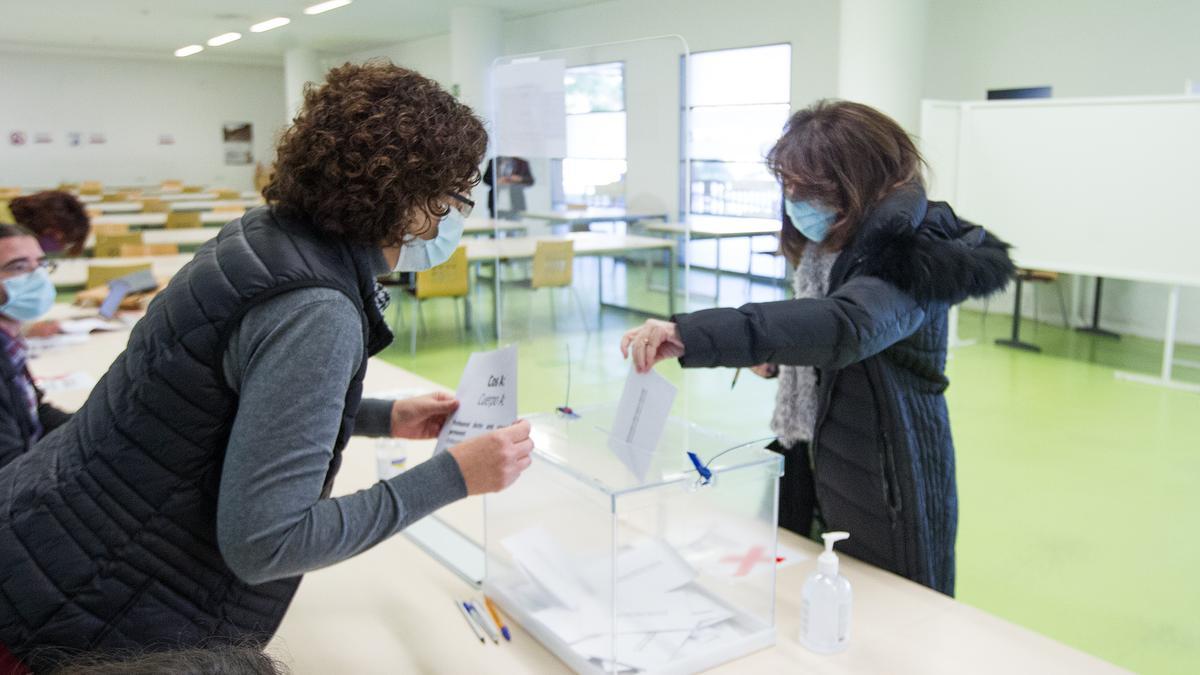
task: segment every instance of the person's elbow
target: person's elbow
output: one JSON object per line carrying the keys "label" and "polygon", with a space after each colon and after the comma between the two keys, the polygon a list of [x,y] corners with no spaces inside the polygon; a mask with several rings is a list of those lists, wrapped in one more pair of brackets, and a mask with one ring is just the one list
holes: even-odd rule
{"label": "person's elbow", "polygon": [[231,527],[218,527],[217,536],[218,549],[226,565],[240,581],[250,585],[257,585],[283,578],[290,575],[280,573],[273,569],[271,555],[267,552],[270,548],[252,540],[237,528]]}

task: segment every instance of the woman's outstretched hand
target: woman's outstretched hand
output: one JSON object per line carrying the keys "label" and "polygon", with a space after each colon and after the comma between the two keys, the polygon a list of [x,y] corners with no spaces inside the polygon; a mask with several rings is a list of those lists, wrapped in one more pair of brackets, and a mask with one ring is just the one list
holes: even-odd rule
{"label": "woman's outstretched hand", "polygon": [[679,337],[676,324],[669,321],[649,319],[642,326],[629,331],[623,337],[621,343],[621,352],[626,359],[632,355],[634,367],[638,373],[648,372],[655,364],[663,360],[682,357],[685,352],[684,344]]}

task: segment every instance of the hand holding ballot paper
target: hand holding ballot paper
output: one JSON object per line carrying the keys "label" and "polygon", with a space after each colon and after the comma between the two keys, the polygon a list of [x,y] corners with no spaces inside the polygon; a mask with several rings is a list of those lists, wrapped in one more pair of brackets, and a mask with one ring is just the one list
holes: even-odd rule
{"label": "hand holding ballot paper", "polygon": [[529,439],[530,423],[516,420],[517,400],[517,353],[515,345],[490,352],[472,353],[460,381],[456,396],[460,403],[458,409],[450,416],[439,435],[435,453],[449,452],[457,461],[469,494],[495,492],[508,486],[530,465],[533,442]]}

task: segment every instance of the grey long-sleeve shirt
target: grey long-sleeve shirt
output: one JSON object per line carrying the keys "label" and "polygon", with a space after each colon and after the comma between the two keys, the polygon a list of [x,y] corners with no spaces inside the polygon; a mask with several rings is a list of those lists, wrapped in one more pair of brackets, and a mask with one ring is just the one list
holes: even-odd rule
{"label": "grey long-sleeve shirt", "polygon": [[[467,495],[464,481],[454,458],[446,452],[393,478],[341,498],[319,498],[340,424],[346,391],[363,354],[361,320],[353,303],[340,292],[326,288],[308,288],[287,292],[250,310],[232,334],[223,364],[227,381],[239,392],[239,404],[225,456],[218,499],[217,542],[227,564],[244,581],[254,584],[303,573],[335,563],[364,551],[439,508]],[[391,402],[365,399],[359,410],[355,433],[362,435],[389,435]]]}

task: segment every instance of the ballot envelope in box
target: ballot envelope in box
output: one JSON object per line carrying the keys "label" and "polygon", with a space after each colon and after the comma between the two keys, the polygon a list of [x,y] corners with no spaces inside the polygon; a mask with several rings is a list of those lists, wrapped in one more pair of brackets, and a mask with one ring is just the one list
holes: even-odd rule
{"label": "ballot envelope in box", "polygon": [[[535,448],[533,464],[512,487],[486,498],[486,591],[505,611],[574,670],[581,673],[688,673],[702,670],[774,644],[778,488],[783,465],[781,456],[764,449],[762,441],[744,445],[675,418],[669,418],[656,448],[638,448],[611,434],[617,405],[577,410],[578,416],[553,413],[529,416]],[[686,454],[694,452],[702,470]]]}

